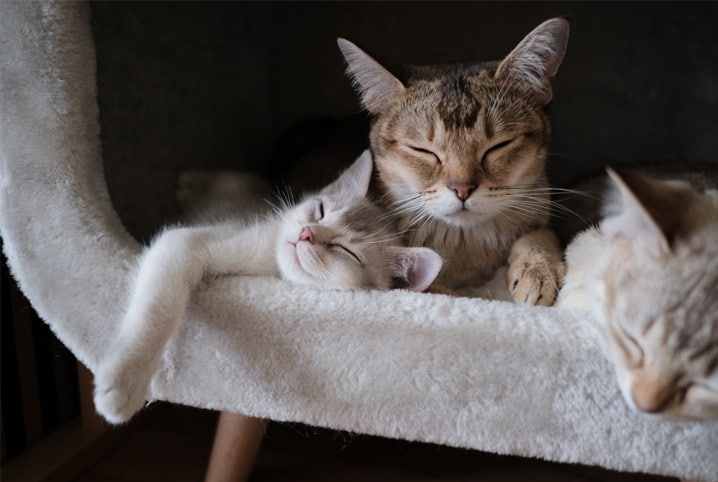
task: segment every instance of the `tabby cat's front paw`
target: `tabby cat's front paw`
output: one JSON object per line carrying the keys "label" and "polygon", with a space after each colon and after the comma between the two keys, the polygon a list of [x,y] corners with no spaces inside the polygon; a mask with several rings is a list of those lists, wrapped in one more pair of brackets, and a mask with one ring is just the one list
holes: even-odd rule
{"label": "tabby cat's front paw", "polygon": [[126,422],[136,413],[144,407],[152,374],[140,369],[134,369],[127,364],[117,363],[102,364],[95,377],[94,401],[97,412],[103,416],[109,423],[118,424]]}
{"label": "tabby cat's front paw", "polygon": [[536,260],[516,260],[510,264],[507,273],[508,286],[514,301],[534,305],[549,306],[553,305],[557,297],[565,275],[565,264],[561,261],[550,262],[544,259]]}

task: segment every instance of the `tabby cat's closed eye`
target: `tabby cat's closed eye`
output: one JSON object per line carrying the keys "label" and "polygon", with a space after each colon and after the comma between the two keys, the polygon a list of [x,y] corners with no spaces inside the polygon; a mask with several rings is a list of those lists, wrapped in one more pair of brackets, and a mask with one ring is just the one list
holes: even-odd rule
{"label": "tabby cat's closed eye", "polygon": [[442,160],[439,155],[432,151],[428,149],[419,147],[412,145],[408,145],[409,149],[413,151],[422,155],[429,156],[433,157],[436,162],[440,165],[444,164]]}
{"label": "tabby cat's closed eye", "polygon": [[512,139],[505,140],[496,144],[492,146],[487,150],[487,154],[491,152],[496,152],[511,144],[516,138],[512,138]]}

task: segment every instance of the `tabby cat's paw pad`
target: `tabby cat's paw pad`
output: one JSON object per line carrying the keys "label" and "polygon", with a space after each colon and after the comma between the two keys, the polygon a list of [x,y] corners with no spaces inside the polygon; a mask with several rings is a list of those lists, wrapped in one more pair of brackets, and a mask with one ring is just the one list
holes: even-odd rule
{"label": "tabby cat's paw pad", "polygon": [[508,286],[515,301],[532,305],[551,306],[556,300],[565,272],[565,266],[561,263],[548,263],[544,262],[535,264],[527,263],[510,265],[507,275]]}
{"label": "tabby cat's paw pad", "polygon": [[109,368],[101,368],[95,378],[94,402],[97,412],[109,422],[115,424],[124,423],[145,406],[145,402],[151,377],[146,377],[131,370],[114,369]]}

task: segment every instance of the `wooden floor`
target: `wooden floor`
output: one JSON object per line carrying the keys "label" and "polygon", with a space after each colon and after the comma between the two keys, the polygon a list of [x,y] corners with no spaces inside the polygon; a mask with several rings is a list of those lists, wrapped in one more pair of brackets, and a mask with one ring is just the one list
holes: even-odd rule
{"label": "wooden floor", "polygon": [[[664,482],[678,480],[638,474],[623,474],[592,467],[552,463],[531,459],[501,456],[466,450],[330,431],[294,424],[270,424],[252,479],[253,482],[330,481],[356,482],[361,481],[437,481],[471,481],[492,482],[496,481],[589,482]],[[213,412],[155,403],[144,423],[76,480],[82,482],[202,481],[210,451],[217,414]]]}

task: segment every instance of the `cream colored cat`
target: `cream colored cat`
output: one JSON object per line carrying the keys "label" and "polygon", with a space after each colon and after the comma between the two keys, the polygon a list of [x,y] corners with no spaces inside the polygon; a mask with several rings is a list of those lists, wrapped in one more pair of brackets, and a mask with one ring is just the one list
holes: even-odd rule
{"label": "cream colored cat", "polygon": [[409,245],[430,247],[442,255],[446,263],[439,280],[440,284],[456,289],[486,282],[501,265],[508,263],[507,282],[515,300],[533,304],[553,304],[564,274],[561,248],[555,236],[548,228],[550,202],[545,167],[551,128],[546,108],[552,97],[551,82],[564,56],[570,28],[565,20],[557,18],[546,21],[526,36],[503,61],[428,66],[405,66],[392,73],[355,45],[341,38],[338,42],[366,109],[372,116],[370,142],[386,202],[398,215],[402,229],[409,229]]}
{"label": "cream colored cat", "polygon": [[621,389],[629,405],[640,411],[664,416],[703,419],[718,419],[718,190],[698,191],[684,181],[661,181],[629,173],[618,174],[610,171],[619,194],[609,204],[610,215],[596,227],[580,233],[567,249],[567,280],[557,305],[578,309],[590,309],[606,330],[612,359]]}

